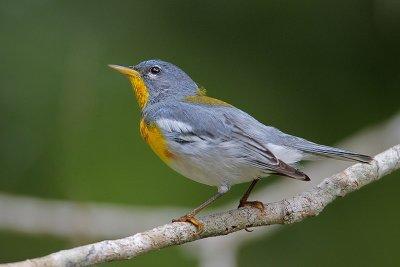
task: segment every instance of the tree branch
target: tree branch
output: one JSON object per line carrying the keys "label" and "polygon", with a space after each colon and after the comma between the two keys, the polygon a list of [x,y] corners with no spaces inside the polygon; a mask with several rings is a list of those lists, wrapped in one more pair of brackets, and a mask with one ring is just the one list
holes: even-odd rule
{"label": "tree branch", "polygon": [[[209,238],[189,243],[181,247],[198,259],[199,267],[233,267],[238,266],[238,253],[244,245],[261,239],[267,239],[286,228],[281,225],[272,225],[268,227],[259,227],[254,229],[254,234],[249,234],[243,230],[233,235],[229,235],[222,238]],[[300,182],[295,182],[291,179],[280,179],[269,185],[260,187],[252,195],[252,199],[262,200],[265,203],[273,202],[288,198],[303,192],[321,183],[323,179],[341,171],[351,165],[350,162],[329,160],[319,160],[317,161],[307,162],[301,170],[311,177],[311,182],[306,183]],[[388,119],[375,125],[369,126],[355,133],[351,136],[335,145],[337,147],[344,147],[351,151],[358,151],[370,155],[374,155],[388,148],[400,143],[400,112]],[[219,207],[218,211],[229,210],[235,203],[231,203]]]}
{"label": "tree branch", "polygon": [[204,225],[204,231],[198,235],[195,227],[187,223],[172,223],[157,227],[151,230],[120,239],[105,241],[61,251],[43,257],[16,263],[1,265],[10,267],[29,266],[85,266],[110,261],[134,258],[139,255],[166,247],[181,244],[208,237],[224,235],[250,227],[275,224],[289,224],[298,222],[308,217],[316,216],[331,202],[338,197],[344,196],[400,168],[400,145],[397,145],[376,156],[370,164],[356,164],[337,174],[325,179],[317,186],[310,190],[290,198],[274,203],[265,204],[265,211],[247,207],[209,215],[200,218]]}

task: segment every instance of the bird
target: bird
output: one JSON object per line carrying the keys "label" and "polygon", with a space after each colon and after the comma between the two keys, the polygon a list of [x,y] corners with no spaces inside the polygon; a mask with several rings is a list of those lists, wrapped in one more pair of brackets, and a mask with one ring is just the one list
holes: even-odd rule
{"label": "bird", "polygon": [[284,176],[303,181],[310,181],[309,176],[296,168],[300,161],[323,157],[357,162],[368,163],[373,159],[369,156],[338,148],[318,144],[296,136],[288,134],[274,127],[262,123],[247,113],[224,101],[208,96],[205,89],[197,84],[192,78],[176,65],[157,59],[150,59],[131,66],[113,65],[108,65],[127,77],[131,84],[141,111],[141,119],[139,125],[141,135],[158,157],[175,171],[192,180],[210,186],[218,188],[215,194],[190,212],[172,221],[190,223],[196,227],[198,231],[202,231],[204,226],[196,217],[198,213],[230,190],[233,185],[243,183],[250,182],[250,185],[241,198],[239,202],[238,208],[248,206],[264,211],[264,205],[259,201],[249,201],[248,197],[259,180],[272,174]]}

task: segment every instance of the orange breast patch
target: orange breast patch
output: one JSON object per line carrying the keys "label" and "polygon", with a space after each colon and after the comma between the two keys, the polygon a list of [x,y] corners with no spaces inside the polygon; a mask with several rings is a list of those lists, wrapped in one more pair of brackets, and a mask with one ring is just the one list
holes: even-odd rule
{"label": "orange breast patch", "polygon": [[174,156],[169,150],[168,152],[167,144],[163,135],[159,128],[154,124],[146,124],[146,122],[142,119],[140,122],[140,131],[141,135],[143,138],[149,145],[156,154],[165,162],[167,162],[173,158]]}

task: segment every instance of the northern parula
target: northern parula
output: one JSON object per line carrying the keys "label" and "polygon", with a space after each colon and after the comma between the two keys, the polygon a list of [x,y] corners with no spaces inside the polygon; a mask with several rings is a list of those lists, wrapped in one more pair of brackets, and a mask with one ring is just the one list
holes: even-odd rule
{"label": "northern parula", "polygon": [[371,161],[371,157],[341,149],[317,144],[298,137],[287,134],[273,127],[263,124],[245,112],[223,101],[207,96],[205,90],[201,88],[182,70],[173,64],[159,60],[148,60],[133,66],[108,65],[112,68],[127,76],[132,85],[142,113],[140,124],[140,131],[141,135],[151,148],[166,164],[179,173],[197,182],[219,188],[216,194],[189,213],[172,221],[189,222],[201,230],[203,225],[196,219],[195,215],[229,190],[232,185],[251,181],[250,186],[239,202],[239,208],[248,205],[261,209],[265,208],[262,203],[257,201],[248,201],[249,194],[260,179],[271,174],[275,174],[305,181],[310,181],[308,176],[294,167],[297,162],[318,157],[326,157],[367,163]]}

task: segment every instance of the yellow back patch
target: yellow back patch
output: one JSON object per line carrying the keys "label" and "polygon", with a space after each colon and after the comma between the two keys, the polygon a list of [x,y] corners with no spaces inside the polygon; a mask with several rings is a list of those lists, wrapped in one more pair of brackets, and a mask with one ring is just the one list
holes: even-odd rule
{"label": "yellow back patch", "polygon": [[207,94],[207,91],[205,87],[201,86],[198,88],[197,95],[203,95],[203,96]]}
{"label": "yellow back patch", "polygon": [[201,104],[217,106],[233,106],[221,100],[206,96],[207,95],[196,95],[194,96],[189,96],[185,98],[185,101],[190,103]]}
{"label": "yellow back patch", "polygon": [[149,97],[149,93],[147,87],[144,82],[142,78],[138,75],[132,75],[128,76],[131,83],[133,87],[136,98],[140,108],[143,109],[146,105],[148,101]]}
{"label": "yellow back patch", "polygon": [[152,125],[147,124],[143,119],[140,122],[140,131],[141,135],[143,138],[149,145],[152,149],[164,162],[168,162],[170,159],[174,158],[174,155],[170,152],[168,150],[166,142],[164,137],[157,125],[151,124]]}

